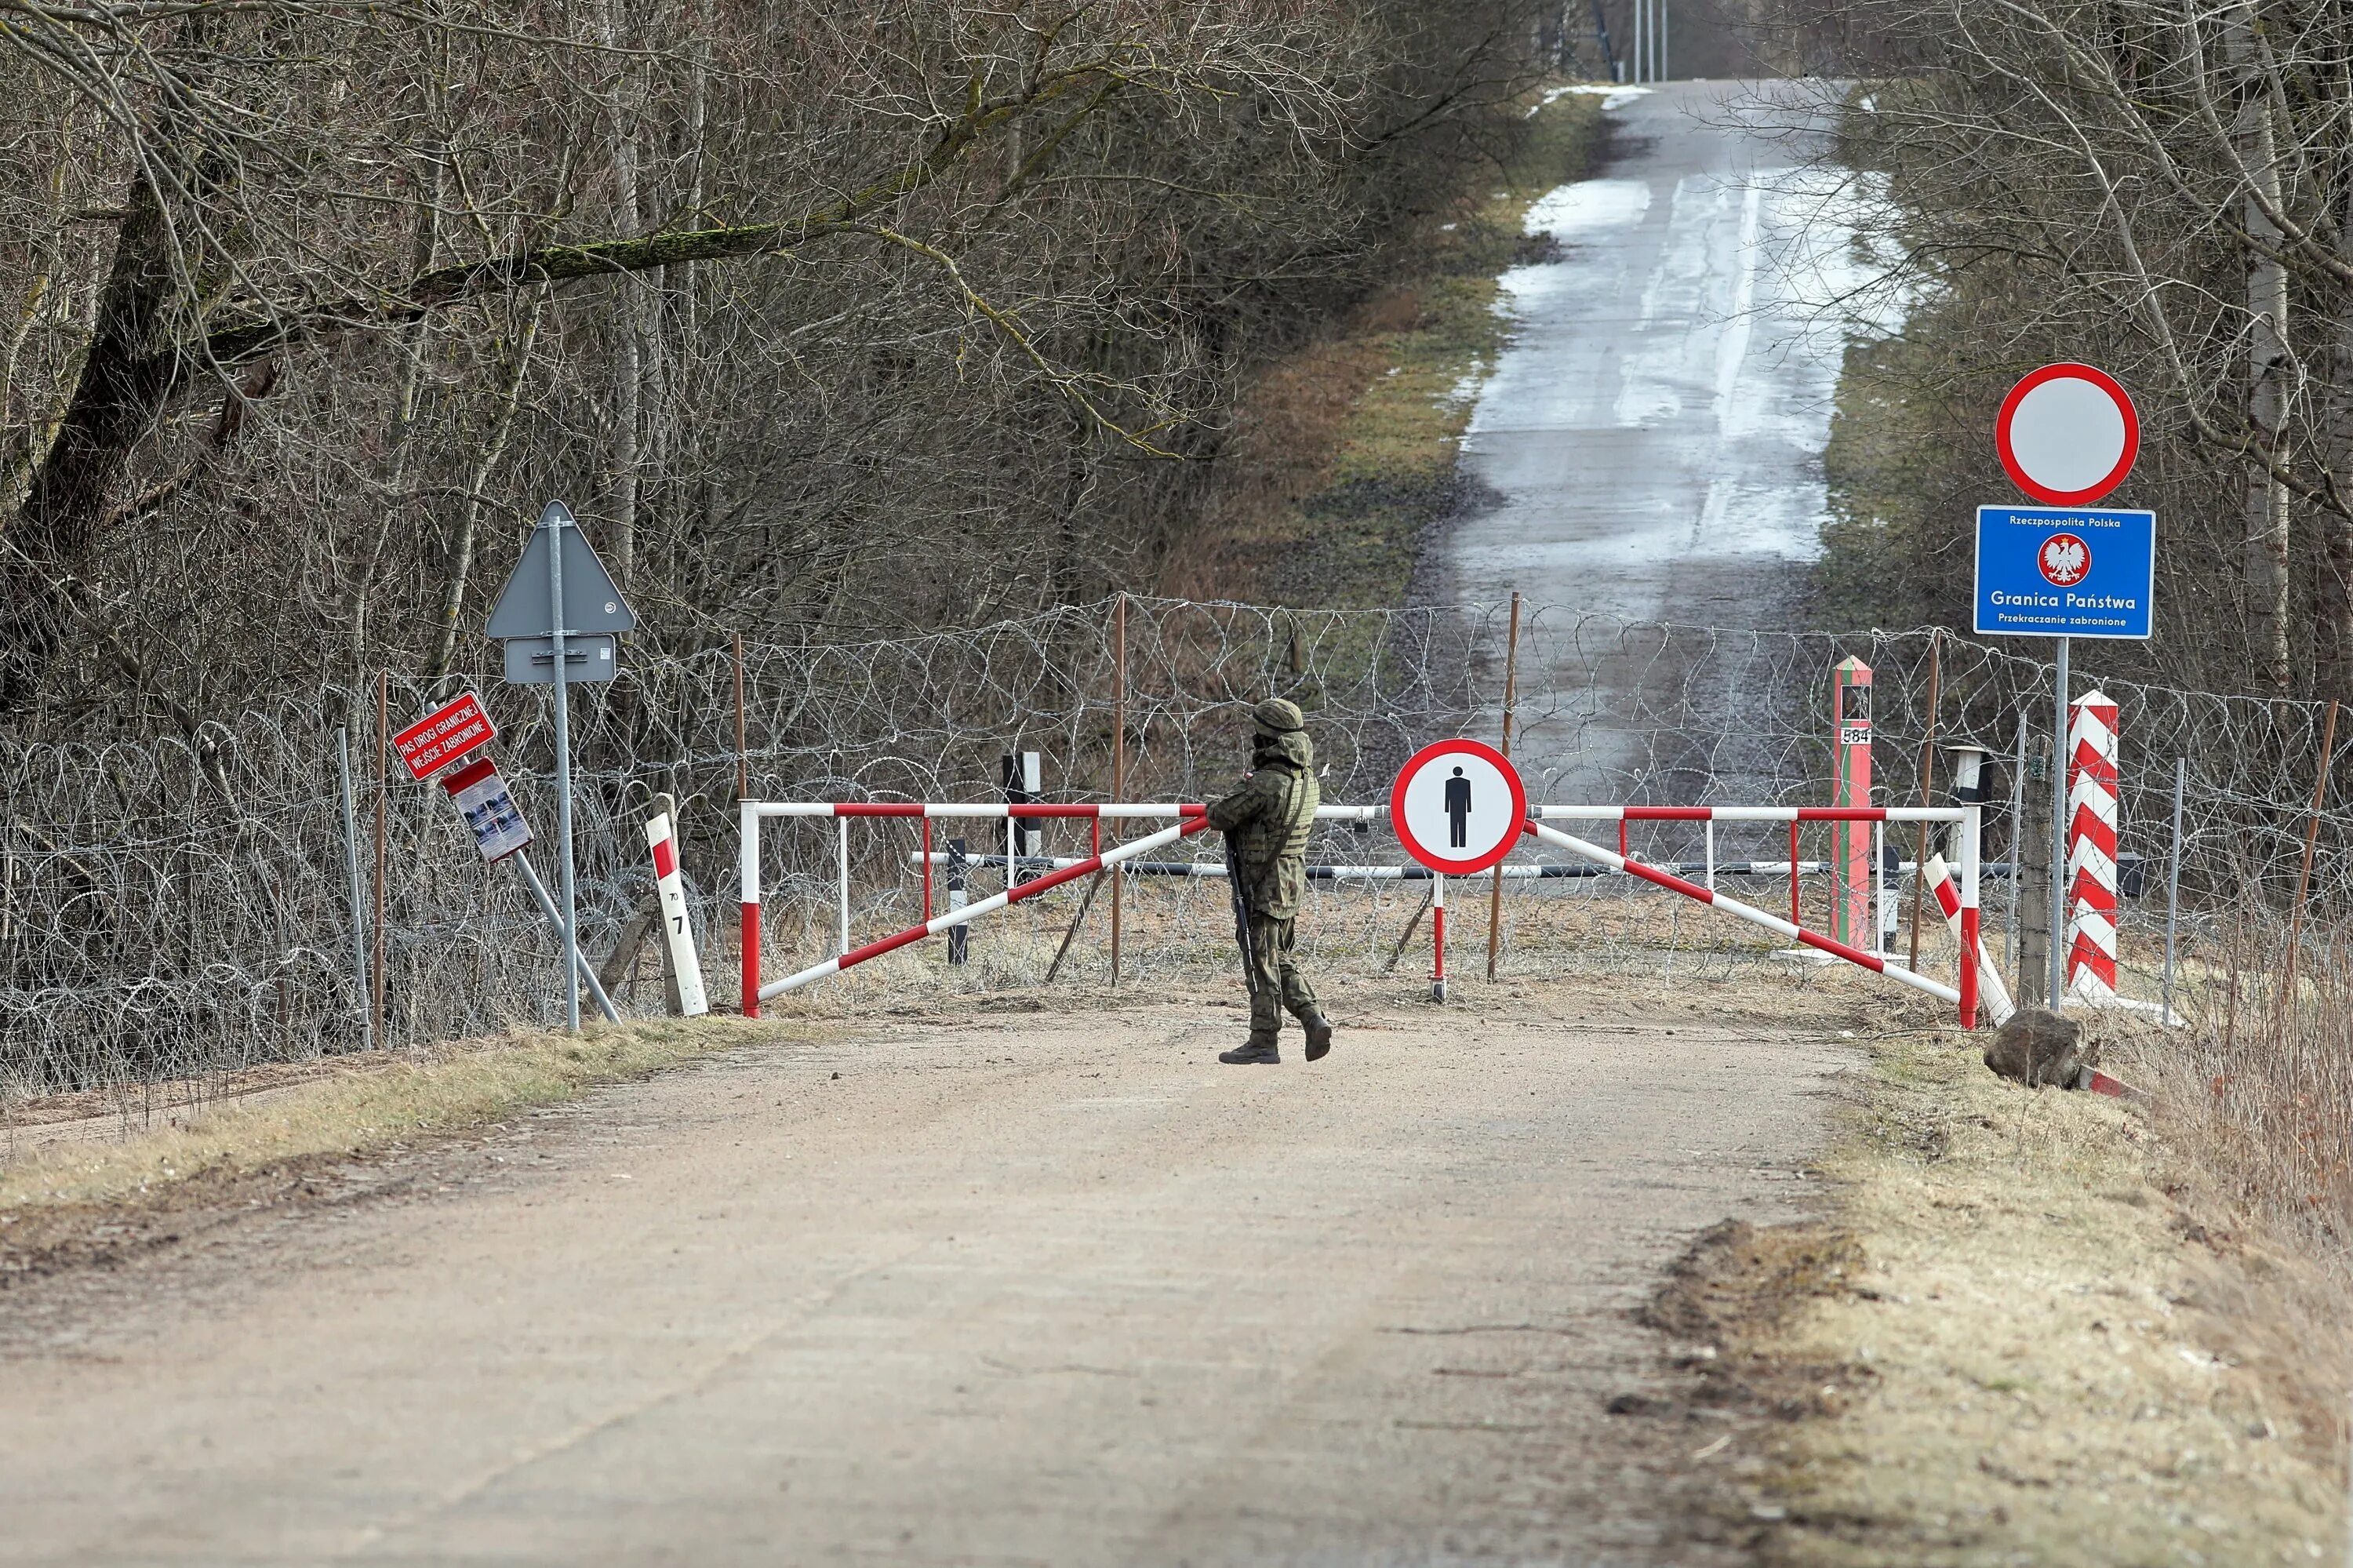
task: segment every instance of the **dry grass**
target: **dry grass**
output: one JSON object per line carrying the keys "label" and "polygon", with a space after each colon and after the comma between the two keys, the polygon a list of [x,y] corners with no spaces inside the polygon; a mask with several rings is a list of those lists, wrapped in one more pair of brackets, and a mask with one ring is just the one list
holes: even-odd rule
{"label": "dry grass", "polygon": [[2160,1130],[2211,1213],[2234,1225],[2253,1224],[2335,1275],[2340,1285],[2353,1289],[2353,970],[2338,934],[2306,931],[2293,1003],[2282,1006],[2284,936],[2274,925],[2240,929],[2215,953],[2188,1004],[2193,1025],[2171,1037],[2148,1033],[2136,1043],[2160,1090]]}
{"label": "dry grass", "polygon": [[0,1216],[43,1205],[84,1205],[131,1201],[227,1169],[250,1170],[321,1156],[361,1156],[421,1139],[463,1132],[526,1107],[553,1104],[598,1086],[630,1080],[742,1043],[806,1036],[823,1025],[817,1020],[782,1024],[706,1019],[592,1027],[578,1037],[523,1031],[489,1041],[464,1042],[360,1068],[345,1068],[248,1098],[221,1100],[153,1128],[124,1131],[115,1138],[27,1140],[0,1172]]}
{"label": "dry grass", "polygon": [[[1772,1339],[1776,1357],[1846,1372],[1824,1395],[1829,1414],[1785,1434],[1767,1476],[1773,1504],[1788,1515],[1767,1539],[1767,1560],[1805,1564],[2072,1564],[2309,1563],[2341,1554],[2345,1519],[2334,1366],[2303,1337],[2326,1328],[2304,1314],[2326,1300],[2306,1267],[2284,1255],[2209,1232],[2166,1188],[2176,1167],[2140,1110],[2097,1096],[2025,1090],[1994,1078],[1958,1034],[1921,1032],[1874,1042],[1873,1076],[1853,1135],[1828,1166],[1845,1189],[1841,1222],[1860,1246],[1863,1271]],[[2120,1067],[2146,1072],[2149,1062],[2119,1042]]]}

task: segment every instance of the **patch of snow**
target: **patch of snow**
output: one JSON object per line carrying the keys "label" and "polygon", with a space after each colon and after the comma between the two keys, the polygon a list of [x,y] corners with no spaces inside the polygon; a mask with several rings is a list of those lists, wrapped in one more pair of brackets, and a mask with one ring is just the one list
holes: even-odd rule
{"label": "patch of snow", "polygon": [[1452,409],[1475,401],[1482,389],[1489,366],[1482,357],[1475,357],[1469,372],[1461,376],[1441,400],[1441,405]]}
{"label": "patch of snow", "polygon": [[1600,106],[1605,112],[1623,107],[1641,97],[1651,95],[1655,89],[1646,86],[1630,86],[1606,84],[1578,84],[1564,90],[1581,94],[1600,96],[1603,101]]}
{"label": "patch of snow", "polygon": [[1548,234],[1566,242],[1605,229],[1630,227],[1640,222],[1649,209],[1652,193],[1649,182],[1641,180],[1601,178],[1577,182],[1556,187],[1530,206],[1524,220],[1524,231],[1529,235]]}

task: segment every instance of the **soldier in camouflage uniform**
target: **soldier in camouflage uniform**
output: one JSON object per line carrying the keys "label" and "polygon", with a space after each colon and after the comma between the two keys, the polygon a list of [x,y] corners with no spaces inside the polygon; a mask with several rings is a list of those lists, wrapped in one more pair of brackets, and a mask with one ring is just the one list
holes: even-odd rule
{"label": "soldier in camouflage uniform", "polygon": [[1238,930],[1251,1001],[1251,1027],[1247,1044],[1219,1057],[1227,1064],[1271,1064],[1279,1061],[1277,1041],[1284,1007],[1297,1016],[1306,1034],[1306,1057],[1311,1063],[1327,1054],[1334,1031],[1320,1011],[1314,992],[1294,963],[1295,923],[1305,885],[1304,848],[1321,799],[1303,715],[1293,703],[1271,698],[1255,706],[1252,768],[1240,789],[1208,806],[1208,821],[1228,837],[1229,872],[1237,896]]}

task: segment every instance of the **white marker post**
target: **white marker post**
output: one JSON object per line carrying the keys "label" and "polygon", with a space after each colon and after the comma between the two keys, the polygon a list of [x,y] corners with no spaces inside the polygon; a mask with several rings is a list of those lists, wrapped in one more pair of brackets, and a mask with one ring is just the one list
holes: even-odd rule
{"label": "white marker post", "polygon": [[673,821],[667,813],[658,813],[647,821],[646,829],[655,869],[664,938],[677,985],[681,1012],[688,1017],[702,1016],[709,1010],[678,858]]}

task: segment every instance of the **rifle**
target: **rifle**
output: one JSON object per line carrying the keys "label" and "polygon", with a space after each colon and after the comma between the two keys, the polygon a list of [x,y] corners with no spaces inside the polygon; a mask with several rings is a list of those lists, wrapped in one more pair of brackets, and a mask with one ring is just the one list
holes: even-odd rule
{"label": "rifle", "polygon": [[1254,1000],[1257,981],[1244,874],[1233,834],[1225,834],[1225,860],[1230,901],[1235,919],[1237,940],[1243,962],[1246,985]]}

